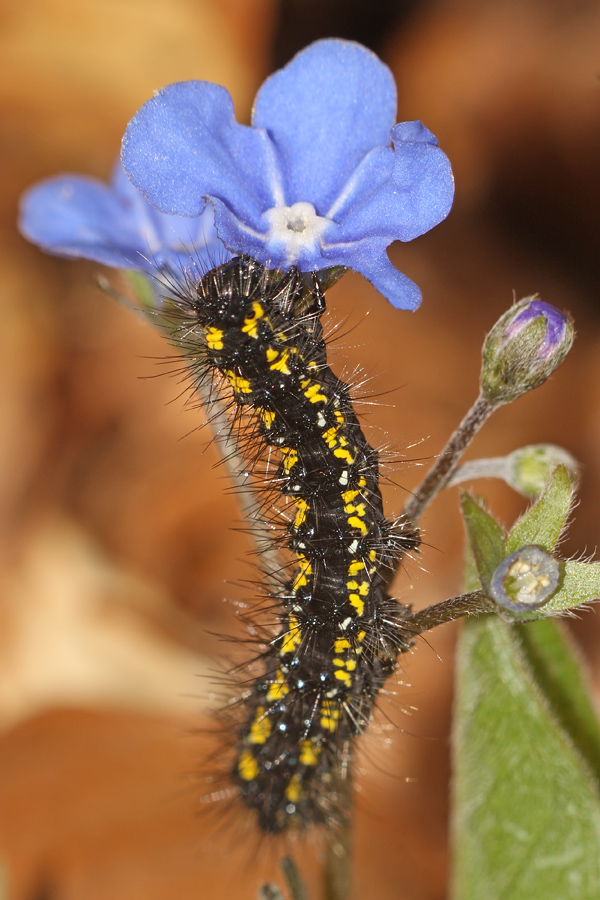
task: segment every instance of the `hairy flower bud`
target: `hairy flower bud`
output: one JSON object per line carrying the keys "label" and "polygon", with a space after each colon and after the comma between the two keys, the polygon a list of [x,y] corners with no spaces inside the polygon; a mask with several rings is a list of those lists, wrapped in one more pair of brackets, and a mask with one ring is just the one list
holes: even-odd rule
{"label": "hairy flower bud", "polygon": [[556,467],[564,464],[574,483],[577,481],[579,465],[576,459],[562,447],[550,444],[536,444],[519,448],[505,457],[506,465],[505,480],[516,490],[527,496],[537,498],[548,484]]}
{"label": "hairy flower bud", "polygon": [[518,302],[499,319],[487,336],[482,350],[481,390],[485,399],[495,405],[511,402],[527,392],[541,385],[564,359],[573,344],[574,331],[570,315],[535,297],[529,297]]}

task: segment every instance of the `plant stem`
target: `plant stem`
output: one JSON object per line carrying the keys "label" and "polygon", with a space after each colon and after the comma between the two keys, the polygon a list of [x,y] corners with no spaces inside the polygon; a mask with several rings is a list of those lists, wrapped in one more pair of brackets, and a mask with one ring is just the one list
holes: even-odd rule
{"label": "plant stem", "polygon": [[435,627],[469,615],[476,615],[494,611],[498,608],[483,590],[475,590],[429,606],[411,615],[406,621],[412,635],[416,636]]}
{"label": "plant stem", "polygon": [[427,506],[447,483],[450,479],[462,454],[475,435],[496,408],[496,405],[490,403],[480,395],[474,404],[450,438],[437,460],[421,484],[413,494],[405,506],[404,511],[405,516],[413,523],[417,523]]}
{"label": "plant stem", "polygon": [[325,900],[349,900],[352,882],[352,831],[353,809],[352,783],[349,771],[346,778],[339,785],[340,805],[343,819],[339,826],[328,833],[326,839],[324,881],[325,879]]}
{"label": "plant stem", "polygon": [[292,857],[286,856],[282,858],[280,864],[291,896],[291,900],[308,900],[307,891],[297,867]]}

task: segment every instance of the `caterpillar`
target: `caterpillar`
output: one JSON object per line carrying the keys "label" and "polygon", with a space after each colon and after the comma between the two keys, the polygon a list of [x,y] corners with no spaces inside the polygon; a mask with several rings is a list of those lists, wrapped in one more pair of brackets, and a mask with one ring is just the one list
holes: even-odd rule
{"label": "caterpillar", "polygon": [[235,740],[235,761],[230,775],[244,804],[255,811],[259,828],[268,834],[334,821],[339,787],[352,761],[355,738],[366,729],[382,686],[412,642],[405,607],[386,593],[389,574],[403,554],[419,549],[419,531],[406,520],[388,521],[384,516],[379,481],[378,453],[368,444],[355,414],[347,385],[329,369],[321,319],[326,305],[318,275],[272,270],[243,255],[194,278],[172,285],[171,311],[166,317],[170,337],[182,350],[196,386],[226,384],[230,399],[231,429],[255,476],[265,496],[264,508],[283,509],[285,524],[277,530],[279,543],[287,547],[293,560],[291,575],[269,590],[268,603],[275,609],[276,627],[259,656],[259,674],[236,701],[242,713]]}

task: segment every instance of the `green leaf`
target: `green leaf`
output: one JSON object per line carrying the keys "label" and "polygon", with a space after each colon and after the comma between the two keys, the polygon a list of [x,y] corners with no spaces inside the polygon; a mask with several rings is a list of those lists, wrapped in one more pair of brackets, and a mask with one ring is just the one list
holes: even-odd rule
{"label": "green leaf", "polygon": [[513,527],[507,539],[506,549],[507,555],[526,545],[535,544],[551,554],[565,526],[572,502],[573,488],[570,476],[565,466],[561,465],[557,467],[550,483],[538,501],[529,508]]}
{"label": "green leaf", "polygon": [[[455,856],[453,900],[596,900],[600,895],[600,795],[596,781],[564,729],[567,720],[554,713],[548,699],[536,684],[535,673],[526,656],[520,630],[491,615],[464,622],[457,671],[456,717],[453,744],[455,763],[453,829]],[[553,684],[554,697],[573,686],[573,674],[563,657],[561,666],[547,672],[545,686]],[[537,645],[539,665],[545,665],[544,654],[551,651],[551,635],[544,650],[541,634]],[[579,705],[573,719],[585,722],[587,715]],[[596,743],[588,721],[588,734],[592,746]]]}
{"label": "green leaf", "polygon": [[505,540],[503,530],[499,523],[490,515],[476,499],[466,492],[461,495],[461,508],[469,545],[479,577],[484,588],[487,588],[495,570],[505,556]]}
{"label": "green leaf", "polygon": [[576,648],[572,645],[568,633],[556,619],[547,618],[515,628],[537,684],[551,707],[554,714],[600,783],[600,725],[588,693],[587,687],[578,660]]}

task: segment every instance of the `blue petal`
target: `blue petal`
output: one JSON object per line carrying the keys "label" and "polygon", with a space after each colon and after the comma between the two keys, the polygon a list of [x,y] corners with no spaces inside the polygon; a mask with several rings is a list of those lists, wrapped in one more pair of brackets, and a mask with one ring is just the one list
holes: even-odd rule
{"label": "blue petal", "polygon": [[426,128],[419,122],[397,124],[391,132],[395,150],[393,170],[388,180],[379,185],[369,194],[365,191],[353,199],[353,203],[346,208],[335,239],[344,242],[359,240],[366,235],[378,236],[386,239],[388,244],[395,240],[409,241],[431,229],[446,217],[451,208],[454,194],[454,181],[449,162],[445,154],[438,148],[436,140]]}
{"label": "blue petal", "polygon": [[380,238],[368,238],[345,245],[332,245],[324,253],[324,258],[318,268],[325,268],[333,266],[344,266],[363,275],[395,308],[406,310],[415,310],[420,305],[422,298],[421,292],[415,283],[392,265],[387,255],[385,241]]}
{"label": "blue petal", "polygon": [[24,236],[48,252],[56,255],[89,259],[112,267],[141,269],[153,272],[158,268],[167,265],[174,269],[196,266],[206,269],[216,258],[220,265],[228,256],[217,237],[212,210],[200,217],[192,219],[164,215],[149,205],[143,196],[127,178],[119,161],[113,172],[112,186],[80,175],[65,175],[43,181],[26,192],[22,197],[19,227]]}
{"label": "blue petal", "polygon": [[151,268],[143,256],[147,248],[141,240],[137,221],[126,204],[106,185],[94,179],[76,175],[64,175],[39,183],[25,193],[21,200],[19,228],[24,236],[50,253],[63,256],[87,258],[111,266],[129,268]]}
{"label": "blue petal", "polygon": [[415,283],[395,267],[390,261],[384,248],[380,247],[378,252],[374,249],[372,253],[362,254],[360,260],[355,252],[353,256],[353,268],[364,276],[374,287],[381,294],[397,309],[414,311],[420,306],[422,299],[421,291]]}
{"label": "blue petal", "polygon": [[274,143],[284,177],[284,205],[290,205],[299,201],[311,201],[319,215],[325,216],[363,158],[377,146],[389,147],[391,129],[394,124],[396,109],[396,90],[391,72],[374,54],[358,44],[340,40],[323,40],[313,44],[298,54],[287,66],[270,77],[258,91],[252,120],[255,127],[265,129]]}
{"label": "blue petal", "polygon": [[153,205],[164,212],[184,216],[198,216],[204,208],[206,195],[221,198],[239,218],[249,223],[258,221],[263,210],[277,203],[277,175],[275,171],[272,148],[265,134],[235,122],[232,99],[224,87],[201,81],[175,83],[165,88],[143,106],[129,123],[122,143],[122,161],[127,174]]}

